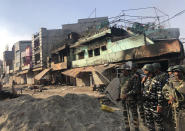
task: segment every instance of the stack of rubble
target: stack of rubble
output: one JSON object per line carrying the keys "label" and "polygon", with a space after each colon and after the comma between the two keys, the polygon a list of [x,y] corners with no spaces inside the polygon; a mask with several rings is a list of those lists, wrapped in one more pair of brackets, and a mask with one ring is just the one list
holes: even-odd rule
{"label": "stack of rubble", "polygon": [[1,106],[0,115],[0,131],[13,131],[17,130],[22,131],[61,131],[61,130],[66,131],[118,131],[124,130],[122,128],[122,121],[120,115],[116,113],[111,113],[105,112],[100,109],[100,105],[98,100],[92,97],[85,95],[68,94],[64,97],[58,96],[53,96],[46,99],[36,99],[28,95],[23,96],[10,100],[0,101],[0,108]]}

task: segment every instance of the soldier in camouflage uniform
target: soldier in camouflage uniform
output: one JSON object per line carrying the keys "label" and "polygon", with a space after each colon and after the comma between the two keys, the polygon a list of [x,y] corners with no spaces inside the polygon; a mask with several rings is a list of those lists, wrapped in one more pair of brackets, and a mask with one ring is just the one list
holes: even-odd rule
{"label": "soldier in camouflage uniform", "polygon": [[159,131],[163,131],[164,129],[162,124],[162,120],[161,109],[163,100],[162,93],[162,84],[165,83],[165,79],[161,79],[165,76],[160,70],[160,64],[156,63],[152,65],[150,64],[146,64],[143,68],[144,72],[147,76],[147,78],[144,78],[146,79],[142,81],[144,85],[143,93],[144,101],[144,106],[146,121],[147,126],[150,131],[154,131],[156,130],[155,127],[156,126]]}
{"label": "soldier in camouflage uniform", "polygon": [[149,90],[152,80],[154,76],[153,71],[153,66],[151,64],[148,64],[144,65],[142,69],[143,71],[146,76],[143,78],[141,82],[142,86],[143,103],[144,110],[146,122],[146,125],[149,129],[150,122],[149,124],[150,120],[150,107],[149,94]]}
{"label": "soldier in camouflage uniform", "polygon": [[[137,98],[138,90],[140,86],[140,82],[141,80],[137,73],[131,76],[131,67],[125,65],[123,69],[123,77],[121,79],[121,91],[120,98],[122,99],[123,113],[124,120],[125,124],[125,127],[126,131],[130,131],[130,126],[128,125],[131,125],[130,121],[130,113],[133,114],[131,115],[133,118],[133,122],[135,130],[136,131],[140,130],[139,129],[138,117],[137,108]],[[130,112],[129,114],[129,110]]]}
{"label": "soldier in camouflage uniform", "polygon": [[[154,126],[152,125],[156,125],[156,126],[159,131],[163,131],[164,130],[163,121],[164,117],[163,116],[164,112],[162,112],[162,108],[164,108],[165,109],[167,105],[165,105],[165,103],[164,98],[162,93],[162,89],[164,86],[168,81],[168,74],[161,71],[161,67],[159,63],[153,63],[152,65],[154,69],[155,77],[153,78],[149,92],[150,96],[151,104],[150,103],[151,107],[150,108],[152,115],[150,121],[151,119],[151,123],[150,127]],[[156,129],[152,129],[150,130],[154,130]]]}
{"label": "soldier in camouflage uniform", "polygon": [[173,66],[171,66],[167,69],[168,75],[168,81],[169,81],[174,78],[174,75],[172,70],[173,68]]}
{"label": "soldier in camouflage uniform", "polygon": [[185,103],[184,99],[185,93],[185,80],[183,75],[184,71],[183,67],[179,65],[175,65],[177,66],[174,66],[172,70],[173,70],[174,74],[174,79],[170,80],[169,83],[166,84],[163,89],[163,93],[165,94],[165,98],[168,100],[168,104],[170,104],[172,109],[174,128],[176,131],[177,129],[177,119],[179,116],[179,111],[183,110],[184,108],[185,110]]}

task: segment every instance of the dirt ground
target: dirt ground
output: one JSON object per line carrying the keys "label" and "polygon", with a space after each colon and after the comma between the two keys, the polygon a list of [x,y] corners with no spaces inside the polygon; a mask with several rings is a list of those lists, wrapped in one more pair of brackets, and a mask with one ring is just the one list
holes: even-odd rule
{"label": "dirt ground", "polygon": [[[83,87],[67,86],[46,86],[39,88],[30,90],[28,85],[16,85],[15,87],[17,91],[18,94],[21,94],[22,91],[22,94],[26,94],[30,95],[35,98],[48,99],[50,97],[58,95],[63,97],[67,94],[74,94],[81,95],[83,94],[97,98],[99,98],[105,96],[101,93],[96,91],[93,91],[91,87]],[[122,111],[118,108],[113,107],[116,111],[115,113],[119,115],[122,120]],[[142,131],[146,131],[146,128],[142,125],[144,124],[140,123],[140,128]],[[40,90],[41,88],[42,90],[42,91]]]}
{"label": "dirt ground", "polygon": [[[36,89],[30,90],[26,89],[22,90],[22,91],[23,94],[27,94],[31,95],[36,98],[47,98],[54,95],[65,96],[65,95],[70,93],[73,94],[85,94],[87,95],[96,97],[96,98],[104,96],[104,95],[96,91],[92,91],[92,88],[90,87],[83,87],[67,86],[44,86],[46,87],[42,87],[43,89],[41,93],[39,89]],[[18,89],[18,93],[21,93],[20,89],[19,88],[20,87],[17,87]]]}

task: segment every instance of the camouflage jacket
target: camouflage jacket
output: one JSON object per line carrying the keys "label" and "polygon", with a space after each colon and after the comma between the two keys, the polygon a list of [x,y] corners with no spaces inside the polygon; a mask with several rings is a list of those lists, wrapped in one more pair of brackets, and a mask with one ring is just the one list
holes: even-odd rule
{"label": "camouflage jacket", "polygon": [[163,73],[160,74],[155,76],[156,77],[150,78],[146,78],[148,79],[144,82],[143,91],[143,96],[145,100],[154,101],[158,104],[156,105],[162,106],[163,102],[163,98],[162,91],[163,86],[164,86],[168,79],[168,75]]}
{"label": "camouflage jacket", "polygon": [[168,81],[169,76],[167,75],[169,74],[161,72],[160,74],[156,75],[153,79],[153,81],[151,85],[151,92],[150,90],[151,94],[151,97],[155,97],[153,98],[156,99],[158,103],[159,106],[162,106],[164,98],[163,93],[162,95],[162,90],[164,86]]}
{"label": "camouflage jacket", "polygon": [[145,79],[144,83],[142,83],[142,93],[144,100],[147,100],[150,96],[149,95],[149,91],[152,80],[152,78],[150,77],[146,77],[146,81]]}
{"label": "camouflage jacket", "polygon": [[172,96],[173,97],[175,101],[174,100],[172,106],[177,107],[182,106],[180,105],[185,105],[185,99],[184,101],[185,93],[185,79],[181,80],[176,80],[174,79],[170,81],[165,85],[163,89],[163,93],[166,99],[168,100],[170,99],[169,96]]}

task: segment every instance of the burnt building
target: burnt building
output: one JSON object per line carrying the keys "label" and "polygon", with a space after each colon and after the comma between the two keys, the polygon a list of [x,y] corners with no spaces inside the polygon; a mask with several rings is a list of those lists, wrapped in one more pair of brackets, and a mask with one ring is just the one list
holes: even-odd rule
{"label": "burnt building", "polygon": [[[47,68],[52,67],[52,69],[55,70],[56,64],[58,60],[58,63],[64,62],[65,59],[68,59],[68,68],[70,64],[70,60],[66,57],[66,53],[70,53],[70,51],[62,51],[64,47],[68,45],[69,43],[71,44],[75,43],[74,39],[65,39],[68,37],[77,37],[85,35],[90,30],[95,32],[100,29],[108,26],[108,18],[106,17],[100,17],[98,18],[94,18],[80,19],[79,18],[78,23],[62,25],[62,29],[55,30],[48,30],[44,28],[41,28],[40,32],[38,34],[34,35],[33,36],[32,43],[33,49],[33,71],[37,73],[34,73],[39,75],[34,76],[36,80],[40,80],[42,77],[40,76],[45,76],[45,74],[51,70]],[[52,60],[54,57],[58,57],[51,62],[50,59]],[[58,53],[54,53],[52,52],[57,52],[58,50],[59,55],[55,55]],[[61,65],[60,63],[56,66]],[[47,64],[50,63],[52,64],[50,65]],[[42,72],[40,71],[43,70]]]}
{"label": "burnt building", "polygon": [[163,37],[158,34],[161,37],[154,37],[150,36],[154,40],[152,40],[141,33],[135,34],[131,32],[124,31],[123,29],[108,28],[84,38],[80,38],[74,45],[72,45],[70,50],[74,56],[72,62],[72,69],[63,72],[61,73],[65,75],[75,79],[75,85],[79,86],[100,85],[106,85],[107,79],[110,80],[116,77],[116,73],[115,68],[121,63],[129,61],[133,61],[134,63],[138,63],[141,68],[145,63],[150,63],[157,62],[161,63],[164,70],[170,65],[180,64],[184,57],[184,51],[182,43],[177,38],[173,38],[173,36],[178,37],[178,35],[173,35],[169,36],[165,39],[160,39],[165,37],[165,33]]}
{"label": "burnt building", "polygon": [[13,55],[14,57],[14,52],[12,51],[4,51],[3,56],[3,72],[4,74],[8,74],[13,73],[13,57],[14,59]]}
{"label": "burnt building", "polygon": [[24,84],[25,82],[24,83],[24,78],[22,78],[20,74],[22,71],[22,65],[23,61],[22,57],[23,53],[21,52],[24,52],[26,50],[27,46],[31,46],[31,40],[21,40],[23,41],[19,41],[15,43],[13,47],[14,47],[14,78],[13,78],[16,83],[19,84]]}
{"label": "burnt building", "polygon": [[12,82],[13,78],[12,75],[13,77],[13,73],[14,67],[13,69],[14,54],[14,50],[10,51],[4,51],[3,54],[3,83],[6,84],[10,84]]}
{"label": "burnt building", "polygon": [[33,74],[32,69],[32,49],[31,45],[28,45],[25,49],[25,50],[21,52],[21,71],[19,72],[19,76],[21,76],[21,84],[34,84]]}
{"label": "burnt building", "polygon": [[31,46],[31,41],[27,40],[23,40],[25,41],[19,41],[14,44],[14,72],[15,74],[21,71],[21,61],[22,63],[21,56],[21,52],[25,51],[25,50],[27,46]]}

